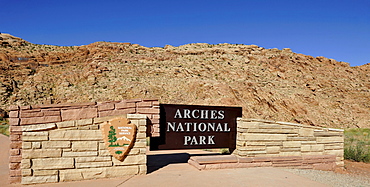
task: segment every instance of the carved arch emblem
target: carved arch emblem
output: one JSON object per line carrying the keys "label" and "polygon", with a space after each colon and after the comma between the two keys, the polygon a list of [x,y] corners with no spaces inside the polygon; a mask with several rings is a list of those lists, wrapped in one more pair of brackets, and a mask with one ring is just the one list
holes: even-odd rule
{"label": "carved arch emblem", "polygon": [[109,121],[107,121],[102,125],[102,129],[103,139],[107,149],[109,150],[110,154],[118,160],[123,161],[130,151],[134,144],[136,137],[137,128],[135,124],[133,124],[126,118],[121,117],[119,118],[115,118]]}

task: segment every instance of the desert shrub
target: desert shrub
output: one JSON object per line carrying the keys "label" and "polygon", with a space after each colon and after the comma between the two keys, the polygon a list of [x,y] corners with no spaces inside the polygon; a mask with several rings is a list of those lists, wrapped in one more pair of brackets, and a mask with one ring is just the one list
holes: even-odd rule
{"label": "desert shrub", "polygon": [[0,118],[0,133],[5,135],[8,136],[9,136],[9,124],[7,120],[1,117]]}
{"label": "desert shrub", "polygon": [[355,146],[346,147],[344,150],[344,158],[348,160],[351,160],[359,162],[370,162],[370,152],[365,150],[367,148],[360,144],[358,144]]}
{"label": "desert shrub", "polygon": [[364,129],[359,128],[357,129],[349,129],[344,131],[345,138],[344,151],[344,157],[345,159],[359,162],[370,162],[370,129],[368,129],[364,128]]}
{"label": "desert shrub", "polygon": [[230,152],[228,148],[224,148],[220,149],[221,154],[230,154]]}

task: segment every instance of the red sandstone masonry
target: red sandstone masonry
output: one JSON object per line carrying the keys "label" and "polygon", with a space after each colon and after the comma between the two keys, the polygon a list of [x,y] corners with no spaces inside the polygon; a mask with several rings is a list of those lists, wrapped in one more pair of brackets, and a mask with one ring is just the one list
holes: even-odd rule
{"label": "red sandstone masonry", "polygon": [[61,120],[61,116],[45,116],[41,117],[26,118],[22,118],[20,123],[22,124],[20,125],[24,125],[39,124],[45,123],[60,122]]}
{"label": "red sandstone masonry", "polygon": [[[205,156],[197,157],[199,156],[194,156],[189,159],[188,163],[193,166],[200,170],[214,169],[233,168],[238,168],[261,167],[287,167],[291,168],[312,169],[331,171],[335,170],[336,166],[336,157],[333,155],[328,155],[306,156],[296,156],[274,157],[241,157],[234,155],[219,155],[217,156]],[[310,163],[304,162],[305,159],[309,159],[320,160],[321,162],[315,163]],[[322,159],[327,161],[326,162],[322,162]]]}
{"label": "red sandstone masonry", "polygon": [[15,126],[19,125],[20,119],[18,118],[9,118],[9,122],[10,126]]}
{"label": "red sandstone masonry", "polygon": [[[80,109],[75,109],[61,110],[61,113],[62,121],[66,121],[75,120],[84,119],[95,118],[98,116],[97,112],[97,108],[84,108]],[[51,121],[54,122],[58,122],[56,121]]]}
{"label": "red sandstone masonry", "polygon": [[37,117],[41,117],[45,115],[41,112],[41,110],[39,109],[35,109],[37,110],[31,110],[21,111],[20,116],[20,118],[26,118]]}
{"label": "red sandstone masonry", "polygon": [[113,110],[115,107],[116,106],[112,103],[106,103],[104,104],[99,104],[98,107],[98,111],[102,111]]}
{"label": "red sandstone masonry", "polygon": [[9,138],[10,136],[10,141],[21,141],[21,135],[10,135]]}
{"label": "red sandstone masonry", "polygon": [[145,108],[154,106],[152,104],[152,102],[148,101],[147,101],[139,103],[138,104],[137,102],[136,107],[141,108]]}
{"label": "red sandstone masonry", "polygon": [[15,170],[20,169],[20,163],[9,163],[9,166],[10,170]]}
{"label": "red sandstone masonry", "polygon": [[12,156],[15,156],[20,155],[20,150],[18,149],[11,149],[9,153],[11,157]]}
{"label": "red sandstone masonry", "polygon": [[10,111],[9,114],[9,118],[18,118],[19,112],[20,111]]}
{"label": "red sandstone masonry", "polygon": [[11,111],[19,111],[19,106],[15,106],[13,105],[8,108],[10,112]]}
{"label": "red sandstone masonry", "polygon": [[22,132],[22,126],[10,126],[9,131],[12,132]]}
{"label": "red sandstone masonry", "polygon": [[151,119],[158,119],[159,120],[160,119],[160,115],[157,115],[153,114],[152,116],[151,114]]}
{"label": "red sandstone masonry", "polygon": [[60,116],[61,114],[60,110],[42,110],[42,111],[45,117],[46,116]]}
{"label": "red sandstone masonry", "polygon": [[8,173],[12,176],[21,176],[21,170],[19,169],[17,170],[12,170]]}
{"label": "red sandstone masonry", "polygon": [[10,177],[9,178],[9,183],[11,184],[20,183],[21,181],[21,176],[13,177],[14,176]]}
{"label": "red sandstone masonry", "polygon": [[10,144],[10,148],[13,149],[18,149],[22,148],[22,141],[12,141]]}
{"label": "red sandstone masonry", "polygon": [[[75,120],[109,116],[127,114],[146,114],[154,128],[150,136],[159,136],[159,101],[156,99],[131,99],[129,100],[104,102],[98,103],[94,102],[82,103],[58,104],[25,106],[9,106],[10,142],[11,140],[10,147],[9,169],[10,167],[9,179],[10,183],[21,183],[20,163],[22,158],[22,126],[27,125],[50,123]],[[136,110],[140,108],[140,112]]]}
{"label": "red sandstone masonry", "polygon": [[99,117],[114,116],[125,114],[135,114],[136,112],[135,108],[125,108],[127,109],[117,110],[113,110],[103,111],[99,112]]}
{"label": "red sandstone masonry", "polygon": [[116,109],[122,109],[131,108],[135,108],[136,106],[136,104],[131,102],[132,103],[122,102],[120,103],[116,103],[115,106]]}
{"label": "red sandstone masonry", "polygon": [[87,102],[85,103],[75,103],[59,104],[42,105],[34,105],[30,108],[37,109],[54,108],[54,109],[57,108],[73,108],[73,107],[77,108],[81,108],[91,106],[96,106],[96,102]]}
{"label": "red sandstone masonry", "polygon": [[20,106],[20,108],[19,106],[20,110],[30,110],[31,108],[31,106]]}
{"label": "red sandstone masonry", "polygon": [[137,111],[137,113],[142,114],[158,114],[159,112],[159,108],[138,108]]}
{"label": "red sandstone masonry", "polygon": [[10,163],[20,163],[22,159],[22,156],[20,155],[16,155],[18,156],[10,156],[9,159]]}
{"label": "red sandstone masonry", "polygon": [[159,104],[160,104],[158,100],[156,100],[152,102],[153,106],[159,106]]}

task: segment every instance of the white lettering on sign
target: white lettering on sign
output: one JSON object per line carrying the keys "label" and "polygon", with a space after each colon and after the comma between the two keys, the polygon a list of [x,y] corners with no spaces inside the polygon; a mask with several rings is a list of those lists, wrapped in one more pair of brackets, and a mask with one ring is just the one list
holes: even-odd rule
{"label": "white lettering on sign", "polygon": [[119,132],[119,135],[130,135],[130,132]]}
{"label": "white lettering on sign", "polygon": [[225,111],[223,110],[203,110],[193,109],[195,110],[186,109],[180,110],[182,109],[177,109],[174,116],[175,119],[215,119],[213,120],[220,119],[224,119],[225,117]]}
{"label": "white lettering on sign", "polygon": [[190,131],[197,132],[197,131],[204,132],[230,132],[231,130],[227,123],[195,123],[187,122],[183,124],[180,121],[179,123],[173,122],[167,122],[167,132],[172,132],[170,131],[177,132],[192,132]]}
{"label": "white lettering on sign", "polygon": [[[199,111],[200,110],[196,109],[192,111],[192,115],[194,119],[198,119],[199,117]],[[196,115],[196,113],[197,113],[197,114]]]}
{"label": "white lettering on sign", "polygon": [[184,136],[184,145],[214,145],[215,143],[213,139],[214,138],[214,134],[213,136]]}
{"label": "white lettering on sign", "polygon": [[[174,116],[174,119],[188,119],[207,120],[207,122],[167,122],[167,132],[201,132],[199,133],[208,132],[206,133],[213,132],[230,132],[231,130],[228,123],[210,122],[208,120],[221,120],[225,119],[225,110],[199,109],[184,109],[176,109]],[[215,135],[210,136],[200,135],[186,135],[183,140],[185,146],[190,145],[215,145],[214,139]]]}

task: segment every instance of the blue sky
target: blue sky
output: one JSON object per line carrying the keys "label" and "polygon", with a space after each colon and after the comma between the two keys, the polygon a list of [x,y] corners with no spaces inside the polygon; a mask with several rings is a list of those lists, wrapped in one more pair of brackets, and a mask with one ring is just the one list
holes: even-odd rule
{"label": "blue sky", "polygon": [[0,0],[1,9],[0,14],[0,32],[8,33],[34,43],[66,46],[75,45],[85,45],[98,41],[129,42],[138,44],[148,47],[163,47],[168,44],[175,46],[191,43],[205,43],[216,44],[221,43],[254,44],[266,48],[291,48],[293,52],[314,56],[322,56],[349,63],[354,66],[370,63],[370,0],[278,0],[235,0],[196,0],[177,1],[163,0],[152,1],[136,0],[106,0],[102,1],[92,0],[88,1],[76,0],[51,1],[41,0]]}

